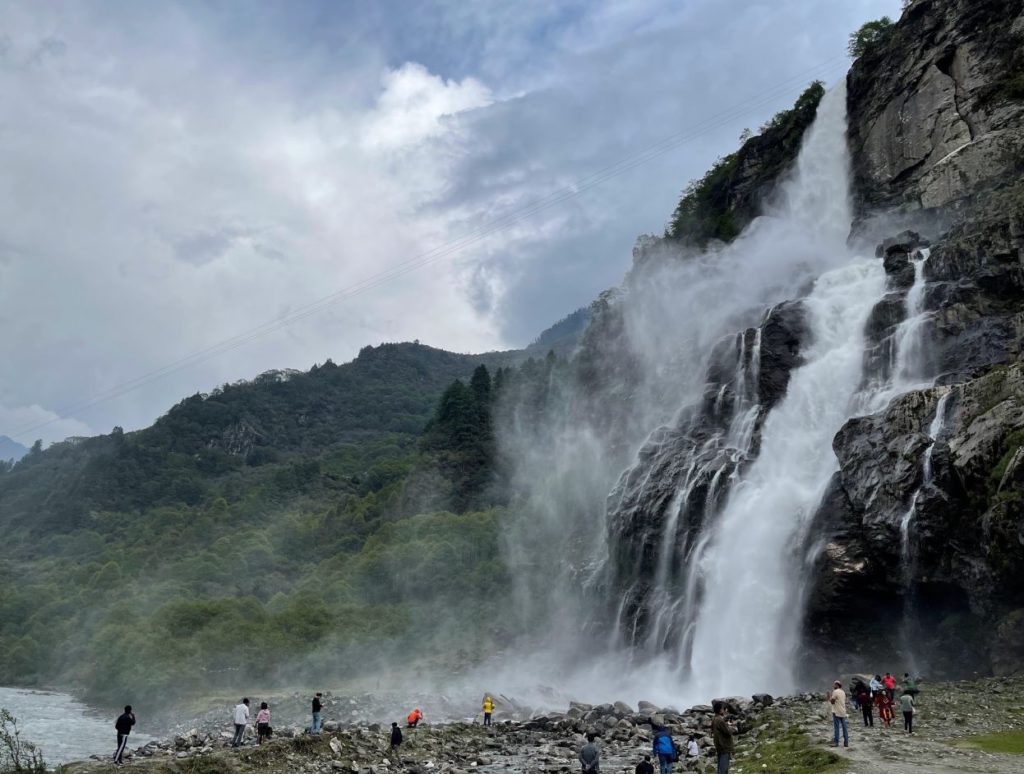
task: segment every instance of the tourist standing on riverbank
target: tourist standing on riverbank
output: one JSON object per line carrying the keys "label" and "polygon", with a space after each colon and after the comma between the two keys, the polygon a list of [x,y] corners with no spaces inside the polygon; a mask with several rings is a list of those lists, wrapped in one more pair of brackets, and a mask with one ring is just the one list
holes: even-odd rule
{"label": "tourist standing on riverbank", "polygon": [[265,739],[269,739],[272,733],[270,724],[271,718],[269,707],[267,702],[262,702],[256,717],[257,737],[257,745],[262,744]]}
{"label": "tourist standing on riverbank", "polygon": [[832,714],[834,735],[832,745],[837,747],[839,742],[840,728],[842,731],[843,741],[844,747],[849,747],[848,722],[848,714],[846,693],[843,691],[841,682],[837,680],[834,683],[832,692],[829,698]]}
{"label": "tourist standing on riverbank", "polygon": [[322,726],[322,711],[323,707],[322,700],[322,692],[317,692],[312,700],[312,717],[311,734],[320,734]]}
{"label": "tourist standing on riverbank", "polygon": [[486,695],[482,705],[483,717],[483,726],[491,726],[492,722],[492,715],[495,705],[493,700],[490,695]]}
{"label": "tourist standing on riverbank", "polygon": [[895,696],[896,678],[888,672],[886,672],[882,682],[885,689],[891,701],[895,701]]}
{"label": "tourist standing on riverbank", "polygon": [[249,698],[243,698],[239,704],[235,706],[233,719],[234,721],[235,732],[231,746],[235,748],[240,747],[243,741],[246,726],[249,719]]}
{"label": "tourist standing on riverbank", "polygon": [[599,774],[599,767],[600,749],[596,743],[596,735],[593,733],[587,733],[587,743],[580,749],[579,756],[583,774]]}
{"label": "tourist standing on riverbank", "polygon": [[660,725],[656,727],[652,742],[653,752],[658,758],[660,774],[671,774],[672,768],[672,764],[676,756],[676,749],[675,744],[667,729],[664,726]]}
{"label": "tourist standing on riverbank", "polygon": [[115,728],[117,732],[117,749],[114,755],[114,762],[119,765],[123,765],[123,754],[126,747],[130,732],[136,721],[131,704],[124,707],[124,713],[118,717],[115,723]]}
{"label": "tourist standing on riverbank", "polygon": [[889,728],[894,717],[893,702],[889,697],[887,691],[883,690],[875,695],[875,703],[878,707],[879,711],[879,717],[883,723],[885,728]]}
{"label": "tourist standing on riverbank", "polygon": [[714,705],[715,714],[712,724],[712,736],[717,758],[717,765],[716,774],[728,774],[732,755],[735,748],[735,742],[734,731],[725,718],[727,706],[724,702],[719,702]]}
{"label": "tourist standing on riverbank", "polygon": [[901,709],[904,719],[904,725],[905,731],[909,734],[913,735],[914,697],[912,694],[905,692],[900,696],[900,703]]}
{"label": "tourist standing on riverbank", "polygon": [[902,682],[902,692],[911,695],[915,700],[919,692],[915,680],[911,677],[909,673],[905,673]]}
{"label": "tourist standing on riverbank", "polygon": [[865,727],[873,727],[873,702],[869,688],[860,682],[858,689],[858,703],[862,712]]}

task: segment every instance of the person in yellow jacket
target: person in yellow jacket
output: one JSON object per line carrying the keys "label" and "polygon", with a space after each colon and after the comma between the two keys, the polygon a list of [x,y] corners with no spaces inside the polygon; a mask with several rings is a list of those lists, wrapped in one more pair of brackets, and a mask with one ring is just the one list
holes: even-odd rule
{"label": "person in yellow jacket", "polygon": [[490,726],[493,711],[495,706],[494,702],[490,696],[486,694],[482,707],[484,715],[484,726]]}

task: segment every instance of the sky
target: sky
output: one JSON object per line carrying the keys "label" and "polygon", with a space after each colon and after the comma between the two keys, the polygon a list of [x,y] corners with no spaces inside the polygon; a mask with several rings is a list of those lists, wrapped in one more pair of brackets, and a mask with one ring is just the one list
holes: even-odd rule
{"label": "sky", "polygon": [[523,0],[234,2],[24,2],[0,4],[0,434],[28,443],[146,426],[183,397],[271,370],[351,360],[365,344],[411,340],[465,353],[524,346],[545,328],[623,279],[637,235],[662,232],[683,187],[738,144],[738,135],[784,108],[817,76],[832,83],[844,74],[846,36],[866,20],[899,13],[899,0]]}

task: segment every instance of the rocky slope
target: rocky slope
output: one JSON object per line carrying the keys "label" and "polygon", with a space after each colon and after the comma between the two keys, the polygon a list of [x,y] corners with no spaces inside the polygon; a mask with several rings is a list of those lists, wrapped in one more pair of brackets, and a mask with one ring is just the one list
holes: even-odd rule
{"label": "rocky slope", "polygon": [[[280,723],[278,737],[263,746],[253,746],[251,736],[240,750],[229,749],[230,729],[225,723],[199,725],[163,742],[154,742],[132,752],[128,768],[153,774],[251,772],[288,772],[376,774],[489,771],[529,774],[578,771],[576,756],[587,732],[599,734],[602,771],[629,774],[651,745],[650,719],[665,724],[678,742],[693,734],[702,752],[697,761],[677,763],[676,771],[714,772],[713,751],[709,736],[711,707],[705,705],[679,711],[642,702],[635,708],[622,703],[594,706],[574,703],[567,711],[512,719],[500,708],[491,729],[468,722],[405,728],[405,740],[397,753],[388,748],[386,724],[362,723],[340,729],[334,711],[347,715],[350,700],[338,700],[327,712],[329,732],[315,738]],[[979,735],[1019,729],[1024,706],[1024,681],[1017,679],[926,685],[920,697],[915,736],[907,738],[900,726],[863,728],[859,713],[851,708],[851,748],[830,751],[826,748],[832,724],[823,714],[824,695],[812,694],[776,699],[766,696],[727,699],[730,720],[739,731],[734,769],[802,774],[952,773],[982,770],[999,774],[1019,771],[1020,759],[1012,755],[986,753],[971,742]],[[99,774],[115,770],[106,761],[72,763],[59,769],[66,774]]]}

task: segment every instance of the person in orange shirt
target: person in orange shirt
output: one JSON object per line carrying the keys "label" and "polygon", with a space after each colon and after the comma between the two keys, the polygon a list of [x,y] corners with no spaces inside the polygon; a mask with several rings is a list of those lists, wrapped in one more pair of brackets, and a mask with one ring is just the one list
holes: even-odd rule
{"label": "person in orange shirt", "polygon": [[419,721],[423,718],[423,714],[420,709],[416,708],[408,715],[407,719],[408,723],[408,727],[413,728],[417,726]]}

